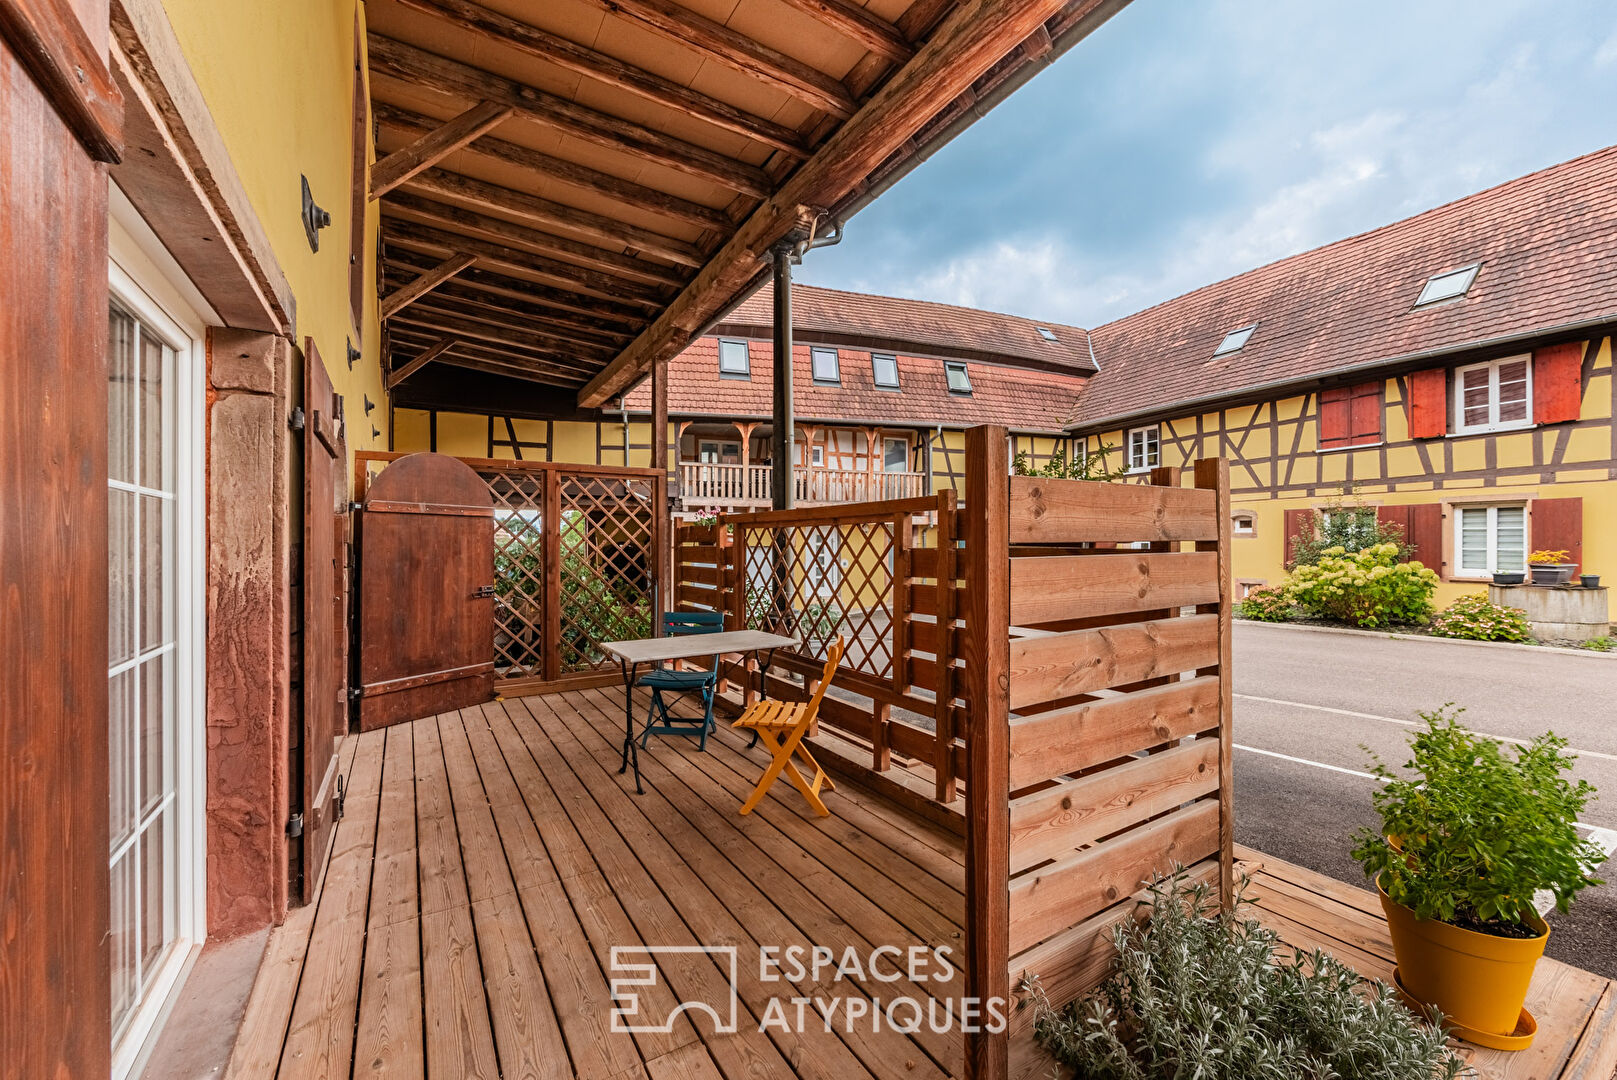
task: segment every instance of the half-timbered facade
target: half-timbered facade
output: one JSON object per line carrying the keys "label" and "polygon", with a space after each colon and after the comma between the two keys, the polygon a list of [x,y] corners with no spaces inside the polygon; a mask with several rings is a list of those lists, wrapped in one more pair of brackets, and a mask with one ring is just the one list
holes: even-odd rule
{"label": "half-timbered facade", "polygon": [[1101,372],[1087,381],[1069,428],[1090,449],[1109,444],[1135,469],[1184,465],[1206,454],[1226,455],[1231,463],[1235,577],[1244,587],[1282,579],[1292,540],[1318,514],[1340,505],[1372,506],[1380,518],[1402,526],[1419,559],[1441,574],[1438,602],[1479,589],[1495,570],[1519,569],[1533,550],[1566,550],[1586,573],[1617,571],[1617,395],[1611,332],[1617,324],[1617,147],[1543,170],[1395,224],[1254,270],[1092,330]]}

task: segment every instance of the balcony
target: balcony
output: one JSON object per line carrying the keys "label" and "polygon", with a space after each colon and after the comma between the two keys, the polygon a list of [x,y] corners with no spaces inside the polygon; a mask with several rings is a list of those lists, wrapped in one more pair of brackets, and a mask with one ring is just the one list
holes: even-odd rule
{"label": "balcony", "polygon": [[[814,467],[797,467],[793,470],[797,505],[835,504],[912,498],[928,494],[929,480],[927,474],[916,472],[872,472]],[[772,501],[772,467],[768,465],[681,462],[679,466],[679,495],[689,505],[719,505],[731,507],[768,507]]]}

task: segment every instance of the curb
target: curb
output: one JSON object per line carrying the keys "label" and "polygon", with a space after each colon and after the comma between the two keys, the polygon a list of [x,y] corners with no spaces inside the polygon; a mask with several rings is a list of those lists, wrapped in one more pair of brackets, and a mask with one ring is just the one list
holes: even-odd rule
{"label": "curb", "polygon": [[1510,642],[1499,642],[1437,637],[1429,635],[1405,634],[1369,629],[1358,629],[1269,622],[1247,619],[1234,619],[1236,625],[1263,627],[1269,629],[1362,637],[1376,637],[1395,640],[1489,648],[1529,651],[1538,654],[1561,654],[1608,660],[1617,660],[1617,649],[1604,653],[1594,650]]}

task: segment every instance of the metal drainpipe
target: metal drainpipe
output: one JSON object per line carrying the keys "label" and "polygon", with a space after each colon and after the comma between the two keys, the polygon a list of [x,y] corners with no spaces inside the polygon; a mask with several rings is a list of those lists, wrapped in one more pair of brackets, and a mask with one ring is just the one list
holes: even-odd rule
{"label": "metal drainpipe", "polygon": [[795,439],[795,427],[793,409],[793,385],[791,306],[791,272],[792,246],[782,241],[772,249],[772,268],[774,284],[773,307],[773,325],[772,480],[772,507],[777,510],[792,509],[795,504],[795,477],[792,458]]}

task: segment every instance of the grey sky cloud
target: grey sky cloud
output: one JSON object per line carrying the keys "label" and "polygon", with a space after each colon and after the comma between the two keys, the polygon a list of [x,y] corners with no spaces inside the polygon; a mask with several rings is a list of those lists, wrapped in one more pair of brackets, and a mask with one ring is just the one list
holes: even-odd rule
{"label": "grey sky cloud", "polygon": [[809,255],[798,280],[821,285],[950,302],[1093,326],[1266,262],[1402,218],[1494,184],[1617,142],[1617,5],[1608,0],[1410,0],[1325,3],[1300,0],[1136,0],[1105,26],[853,221],[843,245]]}

